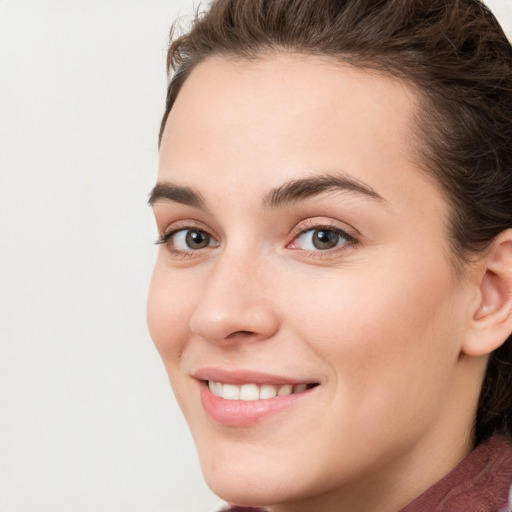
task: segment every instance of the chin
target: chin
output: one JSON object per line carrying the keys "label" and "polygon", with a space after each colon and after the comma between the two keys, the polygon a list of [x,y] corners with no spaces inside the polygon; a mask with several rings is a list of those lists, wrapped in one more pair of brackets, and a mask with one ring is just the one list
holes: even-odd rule
{"label": "chin", "polygon": [[291,501],[292,497],[297,499],[297,489],[291,486],[293,482],[288,478],[282,479],[272,471],[271,474],[268,470],[263,474],[259,471],[252,470],[241,471],[237,473],[227,473],[222,470],[215,472],[203,472],[206,482],[212,491],[223,500],[229,503],[242,506],[263,507],[278,503]]}
{"label": "chin", "polygon": [[224,445],[220,440],[205,449],[199,447],[199,456],[204,479],[212,491],[226,502],[242,506],[264,507],[281,503],[299,501],[324,493],[330,489],[332,475],[328,475],[314,464],[310,466],[304,462],[308,457],[301,456],[300,449],[293,452],[281,451],[275,446],[271,450],[257,444],[245,443],[241,438],[233,444]]}

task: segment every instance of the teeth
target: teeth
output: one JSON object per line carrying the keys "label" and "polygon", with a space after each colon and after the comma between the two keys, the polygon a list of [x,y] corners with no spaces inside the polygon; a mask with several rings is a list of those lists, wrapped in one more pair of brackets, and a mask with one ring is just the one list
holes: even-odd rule
{"label": "teeth", "polygon": [[240,392],[239,396],[241,400],[258,400],[260,397],[260,391],[257,385],[253,384],[247,384],[240,386]]}
{"label": "teeth", "polygon": [[263,399],[273,398],[273,397],[277,396],[277,390],[275,386],[271,385],[262,385],[260,389],[260,398]]}
{"label": "teeth", "polygon": [[298,384],[294,386],[287,384],[279,386],[265,384],[260,386],[256,384],[246,384],[242,385],[228,384],[212,381],[208,381],[209,388],[213,394],[222,398],[229,400],[236,400],[251,401],[261,399],[269,399],[278,396],[285,396],[296,393],[300,393],[308,389],[308,384]]}
{"label": "teeth", "polygon": [[212,392],[214,394],[218,396],[222,396],[223,389],[223,384],[219,382],[212,381],[208,381],[208,384],[209,388]]}
{"label": "teeth", "polygon": [[222,397],[229,400],[239,400],[240,398],[240,386],[236,385],[227,384],[223,384],[222,387]]}
{"label": "teeth", "polygon": [[284,396],[292,394],[293,390],[292,386],[290,385],[282,385],[278,390],[278,396]]}
{"label": "teeth", "polygon": [[304,391],[307,389],[307,385],[305,384],[300,384],[293,387],[293,393],[299,393]]}

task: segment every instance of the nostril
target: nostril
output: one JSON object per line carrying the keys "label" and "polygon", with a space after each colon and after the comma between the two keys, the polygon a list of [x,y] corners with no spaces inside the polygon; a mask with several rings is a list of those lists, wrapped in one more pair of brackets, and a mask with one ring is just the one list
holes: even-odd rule
{"label": "nostril", "polygon": [[239,337],[246,337],[255,335],[255,333],[251,331],[245,330],[240,330],[230,334],[225,338],[228,339]]}

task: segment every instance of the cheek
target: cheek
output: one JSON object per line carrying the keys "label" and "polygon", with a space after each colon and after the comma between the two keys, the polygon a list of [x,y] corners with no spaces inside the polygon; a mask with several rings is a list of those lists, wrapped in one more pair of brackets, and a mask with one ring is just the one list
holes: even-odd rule
{"label": "cheek", "polygon": [[190,291],[166,269],[158,260],[152,278],[148,297],[147,312],[147,318],[149,330],[154,343],[162,358],[168,372],[171,376],[170,368],[178,364],[181,358],[189,336],[189,323],[193,308],[193,300]]}
{"label": "cheek", "polygon": [[308,300],[293,305],[293,312],[302,338],[306,339],[318,357],[329,364],[331,377],[340,407],[368,417],[379,412],[381,420],[385,420],[386,411],[408,410],[412,417],[422,405],[433,413],[456,364],[459,352],[458,334],[462,328],[454,321],[461,315],[456,312],[457,298],[448,263],[432,261],[431,265],[422,265],[422,269],[400,265],[393,266],[401,271],[394,273],[377,273],[349,272],[338,274],[335,279],[326,278],[312,282],[308,288]]}

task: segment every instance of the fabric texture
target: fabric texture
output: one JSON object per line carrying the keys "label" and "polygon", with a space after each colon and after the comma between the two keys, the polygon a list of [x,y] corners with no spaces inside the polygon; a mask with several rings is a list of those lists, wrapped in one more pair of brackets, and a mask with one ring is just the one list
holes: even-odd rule
{"label": "fabric texture", "polygon": [[227,505],[227,506],[218,511],[219,512],[266,512],[266,509],[259,507],[253,507],[231,506]]}
{"label": "fabric texture", "polygon": [[[398,512],[512,512],[512,444],[506,437],[496,436],[477,447],[450,472],[407,505]],[[227,505],[218,512],[265,512],[265,508],[244,507]]]}
{"label": "fabric texture", "polygon": [[506,438],[495,436],[488,441],[478,446],[458,465],[442,479],[428,489],[399,512],[511,512],[511,506],[509,499],[509,494],[512,482],[512,446]]}

